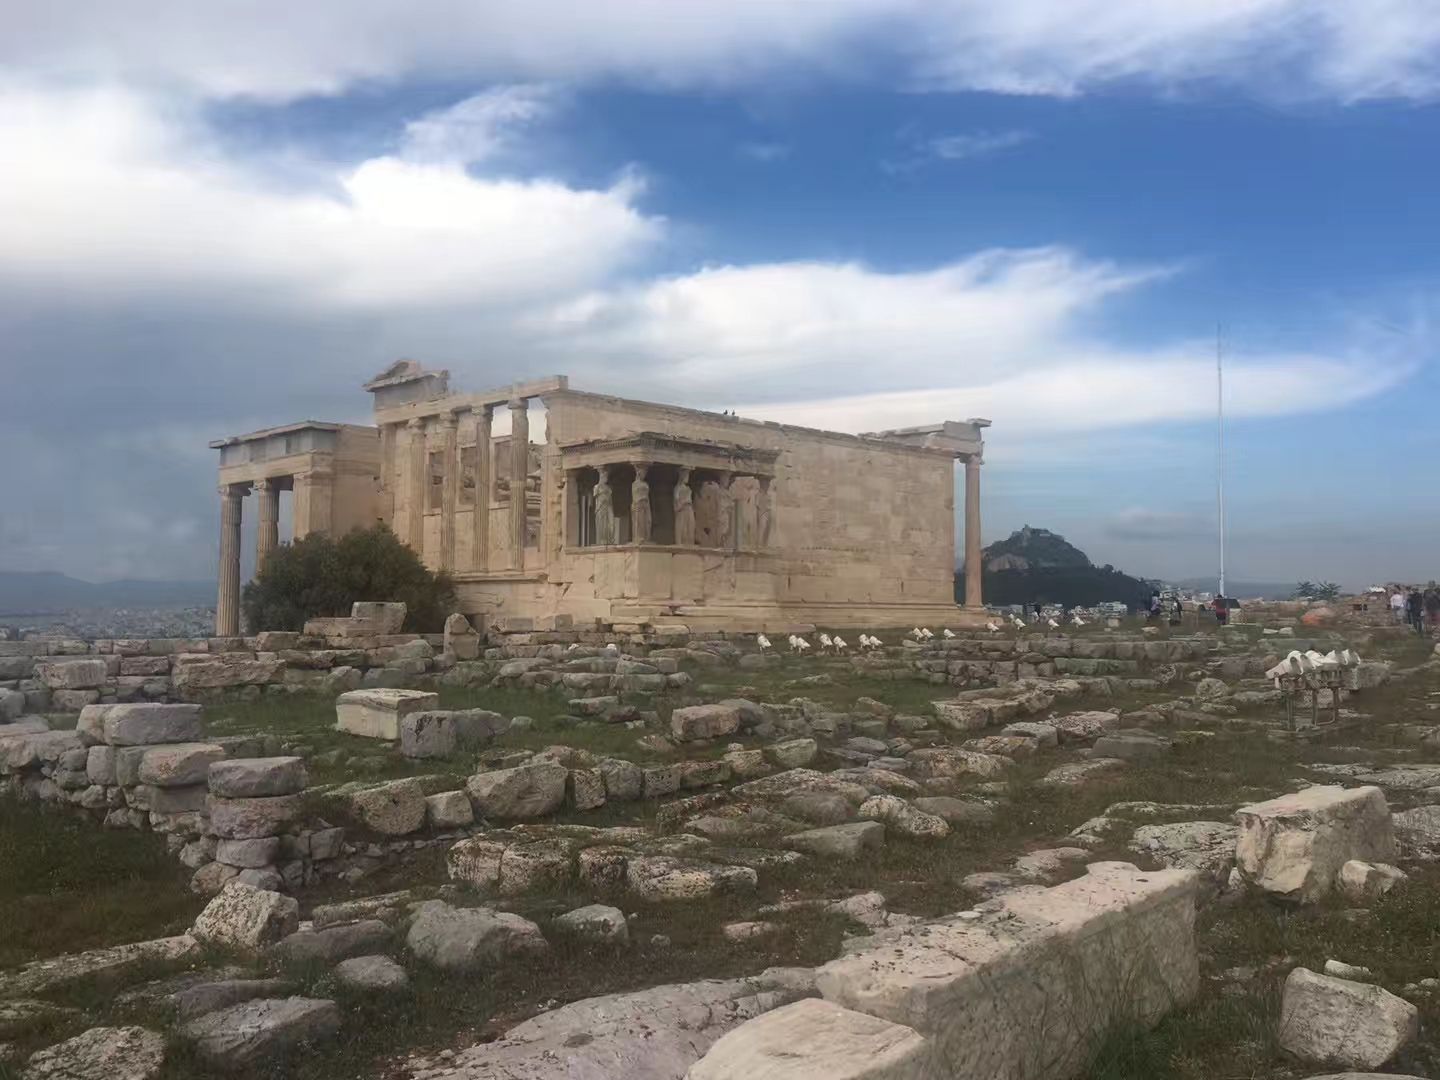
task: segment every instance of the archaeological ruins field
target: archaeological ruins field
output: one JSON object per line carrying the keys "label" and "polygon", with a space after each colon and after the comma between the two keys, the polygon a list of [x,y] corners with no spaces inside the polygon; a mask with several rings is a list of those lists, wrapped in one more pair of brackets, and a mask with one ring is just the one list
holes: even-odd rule
{"label": "archaeological ruins field", "polygon": [[[403,635],[375,622],[337,620],[317,634],[184,641],[0,642],[0,1077],[393,1077],[463,1080],[557,1077],[718,1078],[1304,1078],[1351,1072],[1440,1075],[1440,664],[1427,641],[1360,619],[1311,628],[1261,610],[1240,626],[973,631],[921,641],[888,630],[866,655],[760,649],[754,637],[671,627],[616,634],[571,632]],[[1336,722],[1310,730],[1308,703],[1297,703],[1298,732],[1265,671],[1288,651],[1357,651]]]}

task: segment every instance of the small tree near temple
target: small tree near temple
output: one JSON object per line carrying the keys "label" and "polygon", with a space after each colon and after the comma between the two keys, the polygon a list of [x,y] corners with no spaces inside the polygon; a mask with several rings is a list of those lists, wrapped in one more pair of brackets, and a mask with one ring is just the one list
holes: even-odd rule
{"label": "small tree near temple", "polygon": [[354,530],[338,539],[319,532],[273,550],[261,574],[245,586],[241,602],[249,631],[300,631],[308,618],[348,616],[354,601],[404,602],[407,606],[405,629],[412,632],[439,632],[447,615],[455,609],[454,587],[447,574],[430,572],[412,549],[399,540],[387,526],[381,524],[367,530]]}

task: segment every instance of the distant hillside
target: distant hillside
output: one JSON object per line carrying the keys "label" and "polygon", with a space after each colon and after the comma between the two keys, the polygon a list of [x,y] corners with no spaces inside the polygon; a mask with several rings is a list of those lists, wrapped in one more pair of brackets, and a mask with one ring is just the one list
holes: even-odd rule
{"label": "distant hillside", "polygon": [[[1226,580],[1226,589],[1229,596],[1241,599],[1253,599],[1282,600],[1291,599],[1297,583],[1269,583]],[[1180,588],[1214,592],[1218,583],[1214,576],[1182,579],[1176,583]]]}
{"label": "distant hillside", "polygon": [[208,581],[125,580],[103,583],[91,583],[56,572],[30,572],[0,571],[0,615],[46,614],[81,609],[114,608],[175,608],[211,606],[215,599],[215,584]]}
{"label": "distant hillside", "polygon": [[1061,568],[1087,568],[1092,566],[1088,557],[1058,534],[1042,529],[1033,529],[1027,525],[1004,540],[997,541],[984,549],[984,568],[988,572]]}
{"label": "distant hillside", "polygon": [[[1085,554],[1055,533],[1026,526],[1009,537],[985,547],[982,580],[984,601],[997,605],[1051,603],[1072,606],[1093,606],[1103,602],[1116,601],[1135,607],[1147,605],[1152,589],[1151,582],[1122,573],[1111,566],[1095,567]],[[963,567],[956,580],[956,599],[963,602]]]}

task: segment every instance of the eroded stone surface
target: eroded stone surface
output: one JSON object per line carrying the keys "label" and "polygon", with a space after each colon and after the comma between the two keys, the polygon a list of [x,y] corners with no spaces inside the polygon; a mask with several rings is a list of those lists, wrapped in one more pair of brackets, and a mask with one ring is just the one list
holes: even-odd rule
{"label": "eroded stone surface", "polygon": [[208,778],[209,789],[212,795],[230,798],[249,798],[290,795],[303,791],[307,783],[307,772],[303,758],[295,756],[261,758],[234,758],[209,765]]}
{"label": "eroded stone surface", "polygon": [[127,973],[151,963],[178,960],[194,955],[199,950],[199,941],[188,933],[172,937],[108,947],[31,962],[12,972],[0,973],[0,997],[23,997],[47,992],[81,979],[121,978]]}
{"label": "eroded stone surface", "polygon": [[401,836],[416,832],[425,824],[427,809],[424,790],[420,782],[412,777],[377,784],[360,782],[343,785],[330,793],[332,797],[343,801],[349,813],[367,829],[388,836]]}
{"label": "eroded stone surface", "polygon": [[393,960],[383,955],[358,956],[343,961],[335,967],[335,976],[342,986],[364,991],[393,993],[405,990],[409,985],[409,977],[404,968]]}
{"label": "eroded stone surface", "polygon": [[537,818],[552,813],[563,804],[566,790],[567,769],[553,762],[544,761],[510,768],[478,773],[467,779],[466,789],[478,816],[504,820]]}
{"label": "eroded stone surface", "polygon": [[488,969],[513,956],[544,950],[547,944],[538,927],[533,923],[517,915],[477,908],[456,908],[442,901],[428,901],[418,906],[406,940],[407,945],[417,958],[445,970],[472,971]]}
{"label": "eroded stone surface", "polygon": [[1375,786],[1352,789],[1318,786],[1240,809],[1236,814],[1240,829],[1236,852],[1237,866],[1248,881],[1269,893],[1299,901],[1311,901],[1327,895],[1335,887],[1341,867],[1352,859],[1369,862],[1394,862],[1396,848],[1391,818],[1383,793]]}
{"label": "eroded stone surface", "polygon": [[917,1031],[876,1017],[848,1010],[822,999],[805,999],[758,1016],[726,1034],[685,1075],[685,1080],[931,1080],[935,1075],[931,1046]]}
{"label": "eroded stone surface", "polygon": [[[1097,1039],[1118,1023],[1150,1025],[1197,993],[1199,975],[1194,933],[1196,875],[1182,870],[1142,872],[1124,863],[1099,863],[1088,866],[1086,876],[1050,889],[1020,889],[997,898],[998,910],[978,917],[958,916],[886,933],[884,941],[826,964],[817,971],[817,985],[826,1001],[912,1028],[933,1041],[942,1075],[1031,1079],[1070,1077],[1083,1067]],[[1053,1017],[1055,1022],[1037,1026],[1034,1017]]]}
{"label": "eroded stone surface", "polygon": [[1150,856],[1165,866],[1192,869],[1213,887],[1218,887],[1227,880],[1235,860],[1235,848],[1238,831],[1236,826],[1221,822],[1194,821],[1168,824],[1142,826],[1135,831],[1130,844],[1131,850]]}
{"label": "eroded stone surface", "polygon": [[497,1041],[474,1046],[443,1062],[434,1062],[426,1073],[434,1080],[556,1080],[558,1067],[569,1080],[678,1080],[722,1035],[744,1022],[812,992],[800,981],[780,977],[784,972],[768,972],[756,978],[706,981],[653,987],[639,992],[589,998],[538,1015],[513,1028]]}
{"label": "eroded stone surface", "polygon": [[865,852],[877,849],[884,843],[885,829],[880,822],[868,821],[829,826],[795,833],[785,838],[786,845],[794,849],[820,857],[850,860],[860,858]]}
{"label": "eroded stone surface", "polygon": [[254,1000],[202,1015],[181,1027],[180,1035],[191,1041],[201,1057],[210,1063],[232,1069],[244,1068],[303,1047],[319,1043],[335,1035],[342,1025],[342,1016],[336,1004],[328,999],[292,998]]}
{"label": "eroded stone surface", "polygon": [[196,919],[192,933],[197,940],[211,944],[243,950],[254,951],[276,942],[295,931],[298,924],[298,902],[291,897],[234,881],[225,886]]}
{"label": "eroded stone surface", "polygon": [[37,1052],[30,1057],[24,1075],[27,1080],[148,1080],[159,1075],[165,1056],[165,1037],[159,1033],[142,1027],[94,1027],[70,1039]]}
{"label": "eroded stone surface", "polygon": [[1285,982],[1278,1036],[1281,1046],[1303,1060],[1321,1064],[1373,1069],[1385,1064],[1418,1034],[1418,1011],[1415,1006],[1377,986],[1321,975],[1304,968],[1295,968]]}

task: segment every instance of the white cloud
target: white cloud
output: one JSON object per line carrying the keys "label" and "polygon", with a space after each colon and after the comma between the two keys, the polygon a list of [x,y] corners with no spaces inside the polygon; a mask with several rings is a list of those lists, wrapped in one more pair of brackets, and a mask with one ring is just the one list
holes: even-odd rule
{"label": "white cloud", "polygon": [[939,136],[926,140],[925,147],[934,157],[944,160],[964,160],[992,155],[1021,145],[1034,137],[1032,132],[1021,130],[1008,130],[998,132],[980,131]]}
{"label": "white cloud", "polygon": [[227,289],[237,304],[300,308],[453,303],[506,304],[552,297],[605,280],[649,250],[663,232],[663,223],[637,208],[640,185],[627,177],[604,189],[580,189],[546,177],[512,179],[471,175],[457,158],[481,156],[502,142],[506,123],[538,118],[540,97],[529,92],[477,99],[411,125],[403,156],[380,156],[331,173],[325,187],[289,191],[223,157],[193,117],[163,108],[151,99],[117,88],[58,92],[11,86],[0,90],[0,123],[11,159],[26,164],[0,173],[0,219],[5,221],[5,242],[0,247],[0,275],[33,289],[48,285],[127,296],[153,292],[175,299]]}
{"label": "white cloud", "polygon": [[934,162],[948,162],[969,161],[992,156],[1020,146],[1034,138],[1034,132],[1020,129],[997,131],[981,130],[932,136],[923,135],[908,125],[896,136],[907,148],[903,157],[882,159],[881,169],[892,174],[909,172]]}
{"label": "white cloud", "polygon": [[763,75],[857,78],[879,77],[871,49],[904,59],[904,74],[922,85],[1016,93],[1073,94],[1128,80],[1166,88],[1215,82],[1286,99],[1434,98],[1440,94],[1440,11],[1432,0],[893,0],[829,0],[819,4],[781,0],[686,0],[680,11],[672,0],[612,0],[603,4],[563,0],[430,0],[413,6],[385,0],[316,0],[304,5],[265,0],[242,4],[206,4],[183,0],[4,0],[0,65],[56,77],[95,76],[177,85],[204,96],[281,99],[338,91],[365,81],[464,77],[483,82],[617,77],[655,84],[735,84]]}
{"label": "white cloud", "polygon": [[401,154],[406,159],[425,164],[466,165],[493,158],[514,144],[515,140],[538,122],[552,115],[558,103],[559,94],[555,87],[540,84],[498,86],[467,98],[447,108],[425,115],[407,124]]}
{"label": "white cloud", "polygon": [[[884,273],[853,264],[793,263],[724,267],[586,296],[526,325],[556,355],[571,351],[611,368],[624,358],[636,387],[737,408],[745,415],[850,432],[978,416],[995,419],[997,430],[1089,430],[1208,418],[1213,408],[1213,344],[1200,341],[1126,347],[1088,330],[1110,299],[1166,277],[1166,268],[1126,267],[1089,260],[1061,248],[984,252],[930,272]],[[1235,418],[1302,413],[1339,406],[1390,388],[1413,371],[1414,355],[1359,349],[1331,354],[1235,352],[1227,365],[1227,409]]]}
{"label": "white cloud", "polygon": [[1279,98],[1330,98],[1348,102],[1376,98],[1434,99],[1440,92],[1440,9],[1430,0],[1178,0],[1013,0],[1001,5],[978,0],[953,0],[948,9],[962,17],[936,20],[921,64],[923,80],[931,86],[1025,94],[1069,95],[1132,80],[1174,89],[1195,83],[1225,84]]}

